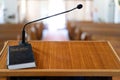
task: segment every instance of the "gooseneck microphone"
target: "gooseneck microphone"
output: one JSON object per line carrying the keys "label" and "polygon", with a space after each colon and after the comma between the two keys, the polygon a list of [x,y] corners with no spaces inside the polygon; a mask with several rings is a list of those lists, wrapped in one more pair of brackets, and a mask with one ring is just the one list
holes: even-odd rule
{"label": "gooseneck microphone", "polygon": [[70,12],[76,9],[80,9],[84,6],[82,4],[78,4],[80,5],[76,5],[78,6],[74,8],[63,12],[59,13],[49,16],[39,19],[32,21],[29,22],[24,25],[22,32],[22,40],[21,44],[25,44],[26,43],[25,40],[25,29],[27,25],[35,22],[43,20],[49,18],[59,15]]}
{"label": "gooseneck microphone", "polygon": [[27,25],[32,23],[35,22],[49,18],[55,16],[65,13],[72,11],[76,9],[81,9],[82,7],[82,6],[80,3],[78,6],[74,8],[67,11],[66,11],[56,14],[46,17],[32,21],[25,24],[22,31],[22,40],[19,45],[11,46],[8,47],[8,51],[7,64],[8,69],[15,69],[30,68],[38,66],[36,64],[34,55],[31,44],[29,44],[29,43],[25,41],[25,29]]}

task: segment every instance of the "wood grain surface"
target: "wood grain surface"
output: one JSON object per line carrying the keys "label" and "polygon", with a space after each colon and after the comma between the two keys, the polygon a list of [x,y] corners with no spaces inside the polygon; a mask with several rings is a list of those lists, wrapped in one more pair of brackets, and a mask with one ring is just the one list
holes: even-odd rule
{"label": "wood grain surface", "polygon": [[6,59],[8,46],[18,45],[18,41],[8,41],[7,48],[6,46],[4,50],[0,57],[0,76],[120,76],[120,65],[119,58],[115,51],[113,49],[110,43],[105,41],[30,41],[28,42],[32,44],[32,48],[34,53],[35,59],[37,66],[38,67],[30,69],[12,70],[8,70],[6,64]]}

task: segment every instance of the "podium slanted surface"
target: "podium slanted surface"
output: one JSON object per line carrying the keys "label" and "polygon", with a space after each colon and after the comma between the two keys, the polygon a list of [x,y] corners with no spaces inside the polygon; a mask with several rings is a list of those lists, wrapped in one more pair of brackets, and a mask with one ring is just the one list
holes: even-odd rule
{"label": "podium slanted surface", "polygon": [[118,56],[114,50],[113,49],[110,43],[106,41],[60,41],[29,41],[29,42],[32,46],[32,48],[34,55],[36,63],[36,68],[25,69],[17,70],[8,70],[7,67],[6,62],[8,50],[8,46],[11,46],[16,45],[20,42],[16,41],[8,41],[8,42],[2,53],[0,57],[0,76],[120,76],[120,60]]}

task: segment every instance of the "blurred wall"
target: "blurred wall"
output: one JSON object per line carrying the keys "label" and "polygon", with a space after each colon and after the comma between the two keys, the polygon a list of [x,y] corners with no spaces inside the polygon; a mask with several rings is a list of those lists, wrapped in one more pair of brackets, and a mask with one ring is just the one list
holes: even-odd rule
{"label": "blurred wall", "polygon": [[4,9],[3,0],[0,0],[0,24],[3,23],[4,23]]}
{"label": "blurred wall", "polygon": [[115,5],[114,0],[94,0],[93,5],[94,3],[93,16],[94,18],[92,19],[96,22],[101,22],[114,23],[114,15]]}
{"label": "blurred wall", "polygon": [[18,11],[17,7],[18,9],[17,5],[18,7],[17,0],[4,0],[4,6],[5,4],[4,9],[4,18],[5,22],[10,23],[18,23],[19,22],[18,15]]}
{"label": "blurred wall", "polygon": [[114,22],[116,23],[120,23],[120,1],[116,0],[115,1],[115,17]]}
{"label": "blurred wall", "polygon": [[[70,13],[66,14],[66,20],[84,21],[92,21],[97,22],[114,23],[120,23],[120,6],[117,2],[119,1],[117,0],[64,0],[65,6],[65,10],[68,10],[74,7],[78,4],[80,3],[83,4],[83,8],[79,10],[74,11]],[[32,21],[30,20],[36,19],[47,16],[49,14],[48,9],[49,0],[25,0],[26,2],[24,6],[23,3],[18,3],[22,1],[23,0],[4,0],[4,18],[5,22],[11,23],[15,23],[27,21]],[[23,11],[22,13],[23,9],[25,9],[24,12]]]}

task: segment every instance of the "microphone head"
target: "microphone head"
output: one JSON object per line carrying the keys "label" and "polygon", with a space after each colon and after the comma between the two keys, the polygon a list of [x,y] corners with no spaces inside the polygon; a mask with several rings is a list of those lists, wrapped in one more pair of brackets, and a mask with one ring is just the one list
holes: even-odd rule
{"label": "microphone head", "polygon": [[81,9],[83,6],[84,5],[81,4],[77,5],[77,9]]}

